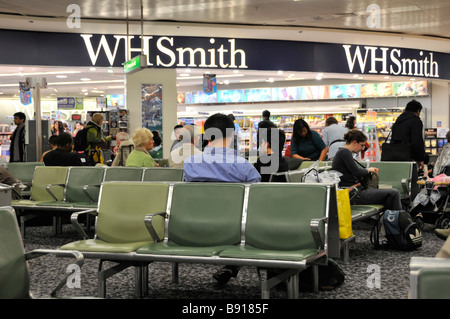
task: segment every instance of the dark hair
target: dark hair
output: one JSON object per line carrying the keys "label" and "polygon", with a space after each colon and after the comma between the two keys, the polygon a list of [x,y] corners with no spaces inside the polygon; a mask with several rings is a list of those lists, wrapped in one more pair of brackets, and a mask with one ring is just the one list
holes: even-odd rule
{"label": "dark hair", "polygon": [[345,126],[346,127],[351,130],[355,128],[356,117],[354,116],[350,116],[347,120]]}
{"label": "dark hair", "polygon": [[155,131],[152,131],[154,143],[154,146],[159,146],[161,144],[162,140],[160,136],[158,131],[154,130]]}
{"label": "dark hair", "polygon": [[302,138],[299,133],[303,128],[304,127],[307,129],[307,133],[305,137],[307,139],[312,139],[312,134],[309,126],[307,122],[301,118],[298,118],[294,123],[292,135],[292,139],[294,143],[297,143],[300,138]]}
{"label": "dark hair", "polygon": [[[286,136],[284,131],[275,127],[271,127],[267,129],[265,127],[266,132],[265,134],[261,134],[261,139],[260,144],[262,141],[266,141],[273,152],[280,155],[281,156],[284,145],[286,140]],[[278,143],[277,145],[273,145],[272,143],[273,139],[278,139]]]}
{"label": "dark hair", "polygon": [[235,116],[232,114],[228,114],[229,117],[234,121],[235,120]]}
{"label": "dark hair", "polygon": [[26,120],[26,116],[25,113],[21,112],[17,112],[12,116],[17,117],[20,119]]}
{"label": "dark hair", "polygon": [[205,134],[205,138],[208,140],[213,141],[216,137],[213,132],[207,133],[208,129],[213,128],[218,129],[222,134],[221,138],[230,137],[233,133],[235,128],[233,120],[227,115],[220,113],[216,113],[207,118],[204,125]]}
{"label": "dark hair", "polygon": [[325,125],[328,126],[332,125],[333,124],[338,124],[338,120],[336,118],[332,117],[328,117],[325,122]]}
{"label": "dark hair", "polygon": [[55,135],[51,135],[53,136],[50,136],[49,140],[49,144],[52,145],[57,145],[57,136]]}
{"label": "dark hair", "polygon": [[260,132],[264,132],[262,130],[268,129],[271,128],[277,128],[277,127],[273,122],[269,121],[267,121],[263,120],[258,123],[257,134],[257,140],[259,144],[261,143],[260,138]]}
{"label": "dark hair", "polygon": [[350,130],[344,135],[344,139],[346,143],[346,144],[350,144],[354,141],[356,141],[358,143],[366,142],[367,140],[367,139],[366,135],[362,132],[358,130]]}
{"label": "dark hair", "polygon": [[73,142],[72,136],[69,133],[63,132],[57,136],[56,143],[57,146],[62,147]]}
{"label": "dark hair", "polygon": [[417,112],[422,110],[422,106],[421,103],[415,100],[411,100],[413,101],[408,102],[404,110],[407,111],[413,112]]}
{"label": "dark hair", "polygon": [[182,128],[184,126],[182,125],[178,124],[174,126],[174,130],[175,132],[178,128]]}
{"label": "dark hair", "polygon": [[270,118],[271,113],[269,112],[271,111],[265,110],[262,112],[262,117],[265,118]]}

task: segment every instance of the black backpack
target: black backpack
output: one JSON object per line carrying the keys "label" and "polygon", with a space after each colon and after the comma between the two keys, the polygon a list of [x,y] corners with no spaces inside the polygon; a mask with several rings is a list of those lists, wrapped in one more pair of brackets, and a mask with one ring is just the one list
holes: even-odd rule
{"label": "black backpack", "polygon": [[[408,251],[416,249],[422,245],[422,234],[419,225],[412,221],[411,215],[407,212],[402,210],[387,210],[381,214],[373,228],[370,237],[372,243],[377,250],[381,248]],[[386,239],[380,242],[379,234],[380,236],[380,225],[382,226]]]}
{"label": "black backpack", "polygon": [[88,146],[87,137],[87,131],[88,129],[86,127],[79,131],[78,131],[74,139],[74,150],[78,152],[84,151],[87,147]]}

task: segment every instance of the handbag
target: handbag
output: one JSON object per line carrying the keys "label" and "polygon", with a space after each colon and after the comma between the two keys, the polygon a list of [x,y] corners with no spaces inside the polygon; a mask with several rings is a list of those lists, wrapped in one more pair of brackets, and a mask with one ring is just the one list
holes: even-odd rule
{"label": "handbag", "polygon": [[[378,173],[374,172],[369,172],[369,174],[368,174],[361,179],[360,181],[362,189],[373,188],[379,189],[379,177]],[[356,160],[354,161],[363,168],[365,169],[365,167],[360,163]]]}
{"label": "handbag", "polygon": [[348,189],[337,189],[336,192],[338,211],[339,229],[339,233],[340,239],[346,239],[353,236],[351,211],[349,191]]}
{"label": "handbag", "polygon": [[387,143],[392,130],[391,131],[386,139],[386,141],[382,144],[381,149],[381,161],[412,161],[412,143],[391,143],[393,142]]}

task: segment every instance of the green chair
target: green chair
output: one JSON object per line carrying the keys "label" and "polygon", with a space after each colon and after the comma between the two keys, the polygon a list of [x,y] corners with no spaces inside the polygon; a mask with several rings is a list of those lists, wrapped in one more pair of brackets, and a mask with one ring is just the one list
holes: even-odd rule
{"label": "green chair", "polygon": [[[73,225],[84,239],[61,246],[60,250],[73,250],[82,252],[85,258],[92,258],[101,260],[98,276],[99,280],[98,293],[100,297],[106,296],[106,279],[118,272],[131,266],[136,266],[136,295],[140,296],[143,292],[142,282],[145,282],[147,266],[139,262],[133,262],[131,253],[140,247],[153,241],[144,223],[145,215],[162,211],[166,211],[169,192],[169,183],[135,182],[104,182],[101,187],[98,209],[94,210],[88,210],[74,213],[71,218]],[[90,239],[78,222],[78,217],[85,214],[92,214],[97,215],[96,232],[94,239]],[[105,270],[101,269],[103,260],[116,261],[117,265]],[[157,233],[164,234],[164,222],[162,218],[156,227]]]}
{"label": "green chair", "polygon": [[424,257],[411,257],[410,266],[410,299],[450,299],[450,260],[446,258]]}
{"label": "green chair", "polygon": [[[173,185],[173,191],[170,212],[146,216],[146,223],[152,236],[157,242],[153,242],[139,248],[136,253],[141,254],[143,259],[152,260],[152,256],[161,261],[173,262],[173,281],[178,282],[178,262],[194,262],[214,263],[220,251],[228,247],[239,244],[241,237],[241,225],[242,209],[244,201],[245,188],[244,184],[230,183],[181,183]],[[156,234],[153,225],[153,220],[159,216],[163,216],[169,220],[166,229],[165,237]]]}
{"label": "green chair", "polygon": [[248,198],[247,217],[245,221],[245,241],[240,245],[228,248],[220,252],[219,256],[231,264],[240,265],[256,266],[260,268],[284,268],[285,270],[269,279],[261,281],[262,298],[270,298],[270,289],[288,278],[288,298],[299,298],[298,284],[299,278],[298,273],[308,267],[313,267],[315,289],[318,290],[318,264],[327,262],[327,252],[325,246],[325,230],[324,223],[320,222],[326,220],[330,203],[330,190],[328,185],[297,183],[258,183],[250,185]]}
{"label": "green chair", "polygon": [[98,187],[88,187],[92,185],[100,185],[103,180],[105,171],[104,167],[81,166],[79,167],[69,167],[67,179],[66,183],[57,185],[48,186],[48,190],[56,199],[56,196],[52,189],[57,189],[57,186],[61,187],[64,191],[63,192],[64,196],[63,200],[56,200],[49,202],[40,202],[36,204],[39,206],[58,206],[62,208],[66,207],[67,208],[71,207],[78,210],[81,208],[96,208],[98,203],[99,189]]}
{"label": "green chair", "polygon": [[165,181],[180,182],[184,180],[184,169],[180,168],[158,167],[154,167],[150,168],[145,168],[143,174],[143,181]]}
{"label": "green chair", "polygon": [[[0,299],[19,299],[32,298],[30,291],[30,278],[28,264],[28,260],[45,255],[50,254],[66,257],[71,256],[76,258],[76,263],[80,269],[84,262],[84,259],[81,253],[72,251],[64,251],[40,249],[25,253],[21,236],[18,226],[15,213],[13,207],[0,207]],[[73,273],[65,274],[65,276],[50,294],[54,298],[61,288],[66,284],[69,277]]]}
{"label": "green chair", "polygon": [[[315,163],[317,162],[315,161],[303,161],[297,169],[300,170],[304,169],[309,168]],[[333,161],[320,161],[319,163],[318,161],[318,166],[321,167],[331,166],[332,162]]]}
{"label": "green chair", "polygon": [[44,166],[44,162],[12,162],[8,164],[8,170],[14,177],[22,182],[26,187],[21,192],[22,197],[29,198],[31,193],[31,188],[35,167],[40,166]]}
{"label": "green chair", "polygon": [[141,181],[142,179],[143,172],[144,168],[136,167],[107,167],[106,170],[104,178],[104,182],[111,181]]}
{"label": "green chair", "polygon": [[[11,206],[13,206],[20,218],[20,224],[22,235],[25,236],[25,224],[26,220],[39,216],[46,213],[46,215],[51,208],[36,205],[42,202],[62,201],[64,197],[63,188],[56,185],[65,184],[69,167],[47,166],[37,166],[35,169],[33,178],[30,199],[12,200]],[[53,226],[55,235],[57,232],[57,221],[55,218]],[[49,188],[47,187],[50,185],[54,185]]]}

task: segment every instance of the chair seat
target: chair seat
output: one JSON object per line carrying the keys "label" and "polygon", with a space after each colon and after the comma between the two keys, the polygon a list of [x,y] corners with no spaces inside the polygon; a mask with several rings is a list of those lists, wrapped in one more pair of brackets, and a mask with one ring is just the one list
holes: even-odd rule
{"label": "chair seat", "polygon": [[293,250],[288,251],[276,250],[270,250],[260,249],[247,245],[243,246],[235,246],[227,249],[221,252],[219,256],[223,258],[231,258],[254,259],[276,260],[295,261],[302,261],[310,257],[317,255],[317,250],[313,249]]}
{"label": "chair seat", "polygon": [[23,199],[19,200],[12,200],[11,204],[13,207],[16,206],[31,206],[29,207],[35,206],[39,203],[45,201],[37,201],[29,199]]}
{"label": "chair seat", "polygon": [[72,203],[61,201],[41,201],[37,203],[36,202],[36,206],[52,206],[67,207],[71,207],[72,205]]}
{"label": "chair seat", "polygon": [[381,211],[384,207],[383,205],[351,205],[351,211],[352,219],[354,219],[360,217],[365,217],[370,216],[376,214]]}
{"label": "chair seat", "polygon": [[172,242],[160,242],[156,243],[151,243],[140,248],[135,251],[139,254],[150,254],[161,255],[184,256],[195,256],[208,257],[217,256],[221,251],[234,246],[226,245],[216,246],[202,247],[182,246]]}
{"label": "chair seat", "polygon": [[128,253],[133,252],[137,249],[149,243],[148,241],[144,242],[118,243],[109,243],[102,240],[96,239],[91,239],[87,240],[83,240],[70,243],[59,248],[65,250],[74,250],[82,252],[91,252],[114,253]]}

